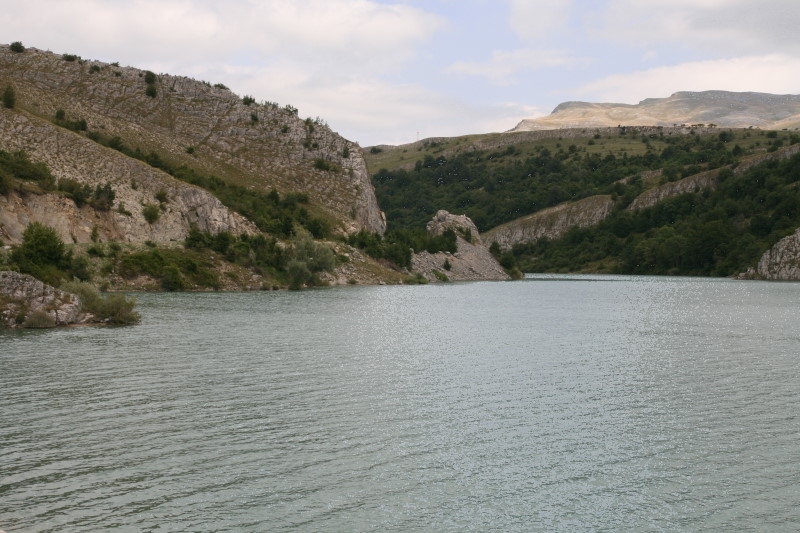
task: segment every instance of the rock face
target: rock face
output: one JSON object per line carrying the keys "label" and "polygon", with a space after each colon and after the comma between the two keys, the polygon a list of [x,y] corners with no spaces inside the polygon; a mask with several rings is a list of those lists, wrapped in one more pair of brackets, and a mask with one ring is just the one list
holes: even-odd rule
{"label": "rock face", "polygon": [[447,230],[451,230],[462,233],[464,235],[471,235],[473,244],[481,244],[478,229],[471,219],[465,215],[455,215],[451,214],[445,210],[439,210],[431,221],[427,223],[426,228],[429,233],[433,235],[441,235]]}
{"label": "rock face", "polygon": [[[349,232],[361,229],[383,233],[386,221],[379,209],[360,146],[337,135],[322,120],[300,119],[295,108],[242,99],[220,84],[215,86],[184,77],[159,74],[149,86],[144,71],[95,61],[65,61],[60,55],[29,48],[23,53],[12,53],[7,46],[0,46],[0,78],[13,85],[16,93],[16,108],[4,111],[1,149],[24,149],[36,160],[45,162],[57,178],[65,177],[92,184],[100,180],[129,184],[148,172],[133,162],[123,164],[101,145],[91,148],[88,138],[51,124],[57,111],[62,110],[68,120],[86,120],[88,130],[108,138],[119,137],[126,146],[148,153],[152,151],[176,167],[184,164],[197,171],[267,192],[306,192],[314,205]],[[166,189],[179,189],[177,183],[166,181]],[[147,96],[148,87],[155,88],[155,95]],[[126,208],[133,213],[135,206],[125,203]],[[70,139],[75,136],[89,144]],[[163,182],[163,173],[154,173]]]}
{"label": "rock face", "polygon": [[782,239],[763,255],[758,264],[756,272],[757,277],[768,280],[796,281],[800,280],[800,228],[795,233]]}
{"label": "rock face", "polygon": [[715,188],[717,184],[717,176],[720,170],[716,169],[715,170],[704,172],[679,180],[673,182],[669,182],[645,191],[633,200],[627,209],[630,211],[636,211],[653,206],[662,201],[687,193],[692,193],[709,188]]}
{"label": "rock face", "polygon": [[[32,160],[45,163],[57,180],[70,179],[92,186],[110,184],[116,196],[112,209],[106,212],[98,212],[87,206],[78,209],[72,200],[53,194],[0,196],[0,238],[6,242],[18,243],[27,224],[35,220],[55,228],[65,242],[89,242],[93,228],[97,226],[100,240],[132,242],[182,240],[192,224],[209,233],[228,231],[236,234],[256,232],[255,226],[240,215],[229,210],[214,196],[206,191],[180,181],[150,166],[34,116],[0,109],[0,149],[10,152],[24,149]],[[150,225],[143,216],[142,204],[158,204],[155,196],[160,191],[166,192],[168,200],[157,221]]]}
{"label": "rock face", "polygon": [[672,126],[676,124],[713,124],[726,127],[747,127],[751,126],[769,129],[795,128],[800,126],[800,95],[778,95],[752,92],[742,93],[722,91],[706,91],[702,92],[677,92],[667,98],[649,98],[635,105],[612,103],[566,102],[558,105],[549,116],[521,121],[512,131],[550,130],[564,128],[630,126]]}
{"label": "rock face", "polygon": [[[452,281],[510,280],[510,277],[482,243],[476,226],[466,215],[453,215],[441,209],[427,225],[428,232],[438,235],[450,228],[457,233],[457,253],[441,252],[432,254],[426,251],[421,252],[412,256],[412,270],[421,274],[434,283],[440,279],[433,271],[445,276]],[[471,243],[460,235],[471,235]],[[448,271],[446,264],[450,266]]]}
{"label": "rock face", "polygon": [[0,271],[0,325],[7,327],[38,327],[59,326],[88,323],[93,316],[80,312],[81,302],[77,295],[62,291],[44,283],[29,275],[11,271]]}
{"label": "rock face", "polygon": [[533,242],[544,237],[551,239],[555,239],[562,236],[573,227],[589,227],[599,223],[611,214],[614,203],[610,195],[600,195],[589,197],[578,201],[558,205],[532,214],[494,228],[484,233],[484,241],[488,243],[497,242],[501,249],[506,250],[511,248],[514,244]]}

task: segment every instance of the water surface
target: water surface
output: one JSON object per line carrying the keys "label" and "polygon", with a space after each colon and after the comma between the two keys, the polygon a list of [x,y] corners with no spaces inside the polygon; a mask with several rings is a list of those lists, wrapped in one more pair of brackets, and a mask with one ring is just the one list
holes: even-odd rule
{"label": "water surface", "polygon": [[352,287],[285,293],[139,294],[142,325],[123,328],[84,328],[0,333],[0,528],[12,533],[24,531],[791,531],[800,530],[800,334],[796,324],[800,284],[697,279],[588,276],[538,276],[521,282],[449,284],[409,287]]}

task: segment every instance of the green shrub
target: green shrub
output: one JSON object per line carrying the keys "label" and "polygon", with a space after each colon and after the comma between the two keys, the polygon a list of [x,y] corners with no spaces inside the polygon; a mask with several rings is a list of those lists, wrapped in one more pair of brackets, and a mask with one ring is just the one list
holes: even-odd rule
{"label": "green shrub", "polygon": [[56,326],[54,319],[47,313],[41,310],[36,310],[27,315],[21,325],[26,328],[51,328]]}
{"label": "green shrub", "polygon": [[341,167],[334,163],[325,160],[321,158],[317,158],[314,162],[314,167],[320,170],[331,172],[337,172],[341,171]]}
{"label": "green shrub", "polygon": [[450,271],[452,267],[452,265],[449,259],[445,259],[444,263],[443,264],[443,268],[448,271]]}
{"label": "green shrub", "polygon": [[447,275],[439,271],[434,269],[435,270],[432,270],[433,275],[440,281],[443,282],[449,282],[449,279]]}
{"label": "green shrub", "polygon": [[55,284],[65,276],[65,271],[69,269],[72,257],[67,252],[63,242],[54,229],[37,222],[31,222],[23,233],[23,241],[11,251],[11,261],[17,265],[21,272],[30,274],[37,278],[50,284]]}
{"label": "green shrub", "polygon": [[16,97],[14,89],[11,85],[7,85],[4,91],[2,96],[3,106],[9,109],[14,108],[16,101]]}
{"label": "green shrub", "polygon": [[93,73],[100,72],[101,68],[99,65],[93,64],[95,65],[91,65],[89,69],[89,73]]}
{"label": "green shrub", "polygon": [[242,101],[245,106],[248,106],[252,104],[256,101],[252,96],[247,95],[243,97]]}
{"label": "green shrub", "polygon": [[147,97],[155,98],[157,94],[157,90],[155,86],[155,85],[150,84],[148,85],[147,85],[145,93]]}
{"label": "green shrub", "polygon": [[81,310],[93,314],[98,320],[117,325],[137,324],[140,320],[140,314],[134,311],[135,305],[135,299],[127,299],[123,294],[113,294],[102,297],[96,288],[90,284],[82,282],[66,282],[60,287],[64,291],[78,295],[81,302]]}
{"label": "green shrub", "polygon": [[153,224],[159,219],[160,215],[160,209],[158,205],[152,204],[145,204],[142,209],[142,213],[145,219],[149,224]]}
{"label": "green shrub", "polygon": [[151,85],[155,84],[156,80],[156,76],[153,72],[148,70],[149,71],[146,71],[144,76],[144,80],[146,84]]}
{"label": "green shrub", "polygon": [[66,53],[61,56],[63,60],[68,62],[72,62],[76,61],[80,59],[80,56],[73,54],[66,54]]}
{"label": "green shrub", "polygon": [[17,41],[13,42],[12,42],[10,46],[10,50],[15,53],[21,53],[25,52],[25,48],[22,43],[23,42]]}
{"label": "green shrub", "polygon": [[166,203],[168,202],[168,198],[167,193],[164,189],[158,189],[160,190],[156,192],[155,197],[160,203]]}

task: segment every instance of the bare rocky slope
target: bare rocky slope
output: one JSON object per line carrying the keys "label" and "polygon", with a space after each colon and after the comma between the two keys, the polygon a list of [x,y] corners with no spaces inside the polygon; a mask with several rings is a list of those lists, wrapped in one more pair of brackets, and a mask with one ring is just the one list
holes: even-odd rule
{"label": "bare rocky slope", "polygon": [[[126,240],[168,240],[182,237],[191,222],[210,230],[249,231],[252,227],[205,192],[179,182],[158,171],[97,144],[85,137],[55,125],[52,119],[60,109],[68,120],[85,120],[88,130],[108,137],[119,137],[127,146],[154,153],[174,165],[186,165],[198,171],[258,190],[308,193],[313,207],[343,232],[365,230],[383,233],[386,224],[374,195],[360,146],[332,132],[322,120],[300,120],[294,108],[240,98],[223,86],[161,73],[148,85],[145,70],[68,57],[28,47],[24,53],[12,53],[8,46],[0,46],[0,83],[14,87],[17,106],[0,114],[0,150],[27,150],[32,159],[45,162],[57,178],[67,177],[87,184],[114,183],[118,199],[133,216],[108,213],[108,220],[96,220],[94,214],[77,212],[54,198],[9,198],[0,210],[6,214],[6,238],[15,241],[22,223],[61,209],[61,233],[70,233],[73,241],[84,241],[87,227],[100,226],[110,238]],[[149,229],[138,214],[141,202],[150,201],[154,192],[163,188],[170,196],[167,215]]]}
{"label": "bare rocky slope", "polygon": [[565,102],[557,106],[549,116],[521,121],[512,132],[574,128],[628,126],[669,126],[685,124],[713,124],[724,127],[757,127],[765,129],[794,129],[800,127],[800,95],[776,95],[767,93],[715,91],[691,92],[676,92],[668,98],[649,98],[634,105],[613,103]]}
{"label": "bare rocky slope", "polygon": [[[474,223],[464,215],[453,215],[441,209],[427,225],[428,232],[435,235],[440,235],[446,230],[451,229],[457,233],[457,251],[453,253],[445,252],[431,253],[423,251],[412,256],[412,270],[421,274],[429,281],[435,282],[446,279],[450,281],[472,281],[481,280],[498,281],[511,279],[484,244]],[[469,237],[468,241],[465,236]]]}

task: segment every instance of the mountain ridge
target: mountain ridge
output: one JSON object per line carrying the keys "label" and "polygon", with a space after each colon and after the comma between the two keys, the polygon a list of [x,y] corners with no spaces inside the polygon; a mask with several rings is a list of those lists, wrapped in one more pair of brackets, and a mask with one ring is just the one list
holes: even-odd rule
{"label": "mountain ridge", "polygon": [[718,90],[704,91],[679,91],[665,98],[647,98],[636,104],[612,103],[597,103],[578,101],[569,101],[558,104],[549,116],[522,120],[511,132],[590,127],[637,126],[679,126],[685,124],[713,124],[717,126],[738,128],[755,127],[766,129],[791,129],[800,128],[800,95],[782,95],[754,92],[734,92]]}

